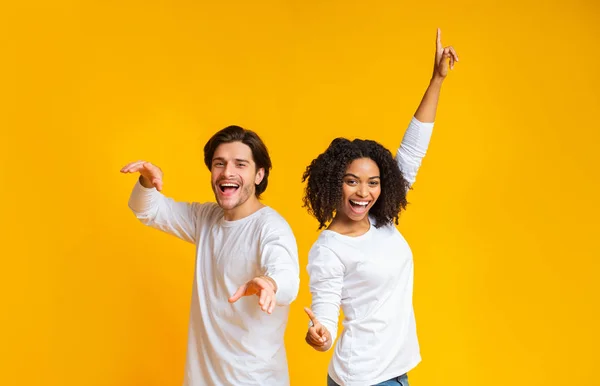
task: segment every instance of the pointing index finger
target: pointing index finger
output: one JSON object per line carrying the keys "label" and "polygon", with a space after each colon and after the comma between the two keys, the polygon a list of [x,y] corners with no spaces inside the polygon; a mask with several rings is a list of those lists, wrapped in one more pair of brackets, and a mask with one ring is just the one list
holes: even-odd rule
{"label": "pointing index finger", "polygon": [[304,307],[304,309],[306,313],[310,319],[313,323],[313,325],[316,325],[318,323],[319,323],[317,319],[311,309],[307,307]]}

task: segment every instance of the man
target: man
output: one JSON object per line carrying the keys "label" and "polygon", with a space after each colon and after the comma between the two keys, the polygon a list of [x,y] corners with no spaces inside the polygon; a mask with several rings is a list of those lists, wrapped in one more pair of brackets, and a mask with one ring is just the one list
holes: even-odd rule
{"label": "man", "polygon": [[124,173],[139,173],[140,177],[133,190],[128,205],[143,223],[183,239],[196,245],[196,262],[189,327],[188,346],[184,384],[189,386],[204,385],[290,385],[283,338],[290,304],[297,295],[299,283],[298,255],[296,242],[290,226],[276,211],[260,202],[259,196],[267,187],[271,162],[266,146],[255,133],[237,126],[229,126],[215,134],[204,147],[204,162],[211,172],[211,184],[217,203],[192,203],[176,202],[160,193],[163,187],[163,173],[159,167],[144,161],[131,162],[120,170]]}

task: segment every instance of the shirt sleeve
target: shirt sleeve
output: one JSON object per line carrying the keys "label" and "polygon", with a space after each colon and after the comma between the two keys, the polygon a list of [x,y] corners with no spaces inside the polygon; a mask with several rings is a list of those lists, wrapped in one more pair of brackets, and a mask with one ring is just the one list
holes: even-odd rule
{"label": "shirt sleeve", "polygon": [[426,153],[432,134],[434,123],[422,123],[413,117],[406,131],[396,156],[396,160],[403,175],[411,187],[415,182],[417,173],[421,165],[422,160]]}
{"label": "shirt sleeve", "polygon": [[138,180],[132,191],[129,201],[129,207],[140,221],[144,224],[180,238],[191,243],[196,243],[196,217],[194,208],[195,204],[183,202],[177,202],[170,198],[168,198],[154,188],[146,188],[142,186]]}
{"label": "shirt sleeve", "polygon": [[292,231],[288,224],[284,221],[277,221],[275,227],[271,222],[269,225],[269,230],[261,242],[261,249],[260,253],[264,274],[273,279],[277,285],[276,304],[280,306],[289,305],[297,296],[299,288],[299,275],[298,252],[296,241]]}
{"label": "shirt sleeve", "polygon": [[312,303],[311,308],[317,320],[327,328],[331,335],[334,342],[337,337],[337,330],[342,293],[345,267],[338,257],[328,248],[321,246],[314,246],[309,253],[309,259],[307,269],[310,279],[310,291],[312,295]]}

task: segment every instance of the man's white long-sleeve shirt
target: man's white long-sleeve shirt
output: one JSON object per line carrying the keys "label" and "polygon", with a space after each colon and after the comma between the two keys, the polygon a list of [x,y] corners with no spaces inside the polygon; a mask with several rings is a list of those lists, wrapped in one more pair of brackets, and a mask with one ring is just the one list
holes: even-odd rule
{"label": "man's white long-sleeve shirt", "polygon": [[[226,221],[223,217],[223,210],[215,203],[192,203],[178,202],[166,197],[155,189],[144,188],[138,181],[133,190],[129,202],[130,207],[138,219],[145,224],[171,234],[196,245],[196,261],[189,323],[188,344],[184,384],[188,386],[211,385],[290,385],[284,342],[284,335],[290,304],[297,295],[299,284],[298,254],[295,238],[287,222],[273,208],[265,207],[242,219],[234,221]],[[231,305],[227,300],[241,285],[259,275],[267,275],[277,283],[278,289],[276,295],[277,305],[270,315],[261,310],[256,296],[243,297]]]}

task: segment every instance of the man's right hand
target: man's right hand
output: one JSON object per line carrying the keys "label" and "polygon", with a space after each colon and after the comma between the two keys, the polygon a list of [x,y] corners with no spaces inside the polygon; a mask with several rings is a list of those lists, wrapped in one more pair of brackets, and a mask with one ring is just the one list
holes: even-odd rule
{"label": "man's right hand", "polygon": [[143,161],[136,161],[128,164],[121,169],[121,173],[140,173],[140,184],[146,188],[150,188],[155,187],[159,191],[161,191],[163,186],[163,174],[161,169],[157,166],[149,162]]}

